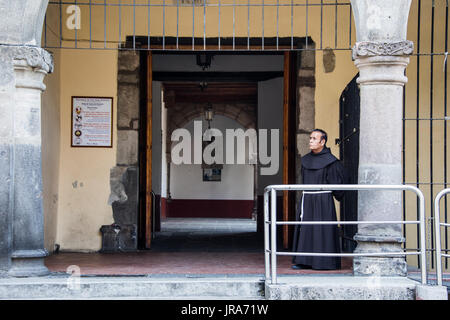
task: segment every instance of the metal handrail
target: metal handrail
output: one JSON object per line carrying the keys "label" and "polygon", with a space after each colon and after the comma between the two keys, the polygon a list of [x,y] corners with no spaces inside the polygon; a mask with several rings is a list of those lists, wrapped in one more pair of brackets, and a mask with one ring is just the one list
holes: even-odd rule
{"label": "metal handrail", "polygon": [[[277,255],[290,255],[327,256],[392,256],[421,255],[421,284],[427,284],[425,228],[425,199],[423,194],[417,187],[406,185],[360,185],[356,184],[324,185],[319,184],[315,185],[309,185],[287,184],[285,185],[270,185],[265,188],[264,195],[264,235],[265,257],[265,274],[266,280],[270,279],[272,284],[277,284],[276,263],[276,259]],[[276,190],[284,191],[282,190],[317,190],[321,191],[348,190],[409,190],[415,192],[419,198],[419,220],[415,221],[312,221],[278,222],[276,218]],[[303,224],[419,224],[420,228],[420,250],[416,252],[393,252],[359,253],[321,253],[277,252],[276,243],[276,225],[301,225]],[[271,220],[269,220],[269,191],[271,195]],[[270,240],[269,237],[269,223],[270,225]]]}
{"label": "metal handrail", "polygon": [[450,224],[446,223],[440,223],[440,208],[439,201],[445,194],[450,193],[450,189],[448,188],[442,190],[436,195],[434,203],[434,214],[435,236],[436,260],[436,269],[437,285],[442,287],[442,257],[450,257],[450,254],[446,254],[442,253],[441,244],[441,239],[440,228],[441,226],[448,227],[450,226]]}

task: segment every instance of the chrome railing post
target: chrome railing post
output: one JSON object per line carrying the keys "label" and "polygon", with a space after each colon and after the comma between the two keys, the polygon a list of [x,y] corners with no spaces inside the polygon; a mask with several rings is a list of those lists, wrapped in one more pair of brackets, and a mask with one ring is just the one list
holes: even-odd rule
{"label": "chrome railing post", "polygon": [[435,237],[436,259],[436,269],[437,285],[440,286],[442,285],[442,260],[441,243],[440,226],[441,228],[440,219],[440,206],[439,204],[441,197],[450,192],[450,189],[444,189],[439,192],[435,198],[434,205],[434,215]]}
{"label": "chrome railing post", "polygon": [[269,247],[270,249],[269,236],[269,189],[265,189],[264,192],[264,241],[265,263],[265,278],[266,280],[270,278],[270,254]]}
{"label": "chrome railing post", "polygon": [[277,266],[276,264],[277,260],[276,232],[276,224],[277,220],[276,215],[276,189],[272,188],[271,189],[271,268],[272,272],[271,277],[271,283],[276,285],[277,281]]}
{"label": "chrome railing post", "polygon": [[419,198],[419,203],[420,203],[419,207],[420,229],[420,238],[421,272],[421,280],[422,284],[427,285],[427,273],[426,250],[426,233],[425,228],[426,224],[425,211],[425,201],[423,193],[419,189],[415,187],[410,186],[415,192]]}

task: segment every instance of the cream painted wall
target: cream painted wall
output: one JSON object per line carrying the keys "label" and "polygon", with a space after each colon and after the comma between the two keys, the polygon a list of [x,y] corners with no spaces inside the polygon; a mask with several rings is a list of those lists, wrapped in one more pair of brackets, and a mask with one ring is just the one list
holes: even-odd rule
{"label": "cream painted wall", "polygon": [[[110,169],[115,166],[116,153],[117,85],[117,51],[91,51],[63,50],[60,64],[56,66],[61,69],[61,107],[60,114],[61,130],[58,221],[57,243],[61,244],[61,250],[72,250],[76,251],[97,250],[101,249],[101,234],[99,230],[102,225],[113,223],[112,208],[107,203],[109,192],[109,179]],[[113,117],[114,121],[113,130],[113,148],[71,148],[71,96],[92,96],[113,97],[114,107]]]}
{"label": "cream painted wall", "polygon": [[347,85],[358,72],[351,59],[351,52],[347,51],[335,51],[336,59],[336,67],[334,71],[329,73],[324,73],[323,60],[323,50],[316,52],[316,80],[315,103],[315,115],[316,127],[323,129],[328,132],[328,139],[327,146],[331,148],[332,153],[339,158],[339,147],[335,143],[335,139],[339,137],[339,100],[340,96]]}
{"label": "cream painted wall", "polygon": [[[59,185],[60,165],[59,167],[60,155],[60,137],[61,133],[60,122],[60,99],[61,71],[60,67],[61,61],[61,50],[55,48],[52,52],[54,61],[54,72],[48,75],[43,79],[47,89],[42,93],[41,123],[42,145],[42,162],[43,196],[44,224],[44,241],[45,249],[50,252],[54,251],[57,232],[57,217],[58,213]],[[48,8],[47,24],[53,28],[56,28],[58,24],[56,8]],[[46,38],[50,41],[56,39],[55,34],[48,34]],[[44,43],[44,38],[41,42]]]}
{"label": "cream painted wall", "polygon": [[253,190],[254,168],[250,165],[223,165],[221,181],[202,181],[202,172],[201,165],[175,165],[171,162],[171,195],[173,199],[189,199],[212,200],[254,200]]}
{"label": "cream painted wall", "polygon": [[[44,232],[45,248],[51,253],[54,249],[57,231],[57,219],[59,191],[58,190],[60,169],[59,165],[60,149],[60,136],[61,132],[60,127],[60,68],[57,67],[53,73],[46,76],[44,83],[48,89],[42,95],[41,125],[42,139],[42,166],[43,188],[44,227]],[[53,52],[54,63],[56,66],[60,65],[61,58],[60,49]]]}
{"label": "cream painted wall", "polygon": [[[336,66],[333,72],[325,73],[323,59],[323,51],[316,52],[316,80],[315,103],[315,127],[325,130],[328,135],[328,140],[327,145],[338,159],[340,154],[339,146],[335,144],[335,139],[339,138],[339,121],[340,117],[339,106],[339,100],[340,96],[347,85],[358,72],[351,58],[351,52],[347,51],[335,51],[336,59]],[[339,202],[335,200],[335,204],[338,220],[340,220],[340,207]]]}

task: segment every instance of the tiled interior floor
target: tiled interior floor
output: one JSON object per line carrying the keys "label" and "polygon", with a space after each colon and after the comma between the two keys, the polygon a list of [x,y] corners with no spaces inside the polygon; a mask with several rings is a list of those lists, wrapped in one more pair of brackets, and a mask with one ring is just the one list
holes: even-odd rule
{"label": "tiled interior floor", "polygon": [[[203,274],[257,274],[264,275],[263,237],[256,235],[256,222],[249,219],[216,219],[194,218],[171,218],[162,221],[161,232],[157,232],[152,242],[152,249],[133,253],[68,253],[62,252],[47,257],[45,261],[46,266],[53,272],[65,272],[70,265],[78,265],[82,275],[141,275],[184,274],[188,275]],[[278,256],[277,261],[278,274],[322,274],[344,274],[351,273],[351,260],[343,259],[343,269],[330,271],[298,270],[291,269],[291,257],[285,256]]]}

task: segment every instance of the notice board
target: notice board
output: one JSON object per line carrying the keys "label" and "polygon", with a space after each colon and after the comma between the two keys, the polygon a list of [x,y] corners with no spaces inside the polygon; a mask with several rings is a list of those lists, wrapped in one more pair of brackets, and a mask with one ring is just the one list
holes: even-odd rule
{"label": "notice board", "polygon": [[86,97],[72,96],[72,104],[71,147],[104,147],[108,148],[112,147],[113,102],[113,97]]}

